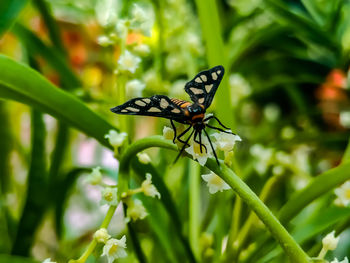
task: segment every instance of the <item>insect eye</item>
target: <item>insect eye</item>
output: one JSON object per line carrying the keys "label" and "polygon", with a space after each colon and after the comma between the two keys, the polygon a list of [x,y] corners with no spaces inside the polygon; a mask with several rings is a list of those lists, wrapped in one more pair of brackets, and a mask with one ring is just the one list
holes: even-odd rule
{"label": "insect eye", "polygon": [[202,109],[201,108],[199,105],[193,104],[195,105],[191,105],[188,109],[190,113],[197,113],[201,112]]}

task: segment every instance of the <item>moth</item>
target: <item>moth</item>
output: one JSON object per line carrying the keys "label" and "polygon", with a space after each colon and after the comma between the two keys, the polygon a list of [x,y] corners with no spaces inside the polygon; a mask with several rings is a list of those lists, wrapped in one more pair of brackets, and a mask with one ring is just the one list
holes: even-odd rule
{"label": "moth", "polygon": [[[146,98],[134,98],[121,105],[111,108],[111,111],[117,114],[150,116],[166,118],[170,120],[174,133],[173,144],[177,138],[183,145],[175,161],[176,162],[184,150],[193,134],[194,134],[194,141],[200,145],[200,151],[202,154],[202,147],[207,153],[207,148],[202,142],[202,131],[206,136],[219,166],[218,158],[208,134],[205,128],[208,127],[226,133],[233,134],[227,127],[222,124],[218,118],[212,115],[205,118],[206,111],[210,106],[224,74],[224,66],[218,65],[208,70],[200,72],[190,81],[185,86],[185,92],[189,95],[192,102],[182,100],[161,95],[156,95]],[[189,125],[183,132],[177,135],[174,121],[180,123]],[[211,119],[215,119],[224,129],[212,126],[207,123]],[[193,128],[186,140],[182,139],[185,134],[191,130]]]}

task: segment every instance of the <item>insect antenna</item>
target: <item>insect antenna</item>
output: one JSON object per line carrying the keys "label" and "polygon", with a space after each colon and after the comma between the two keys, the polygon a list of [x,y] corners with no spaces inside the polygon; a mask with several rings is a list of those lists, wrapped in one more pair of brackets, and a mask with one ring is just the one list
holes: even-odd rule
{"label": "insect antenna", "polygon": [[[195,131],[196,130],[193,130],[190,135],[184,143],[184,144],[176,158],[173,163],[176,163],[179,158],[187,145],[188,145],[188,142],[192,136]],[[189,129],[189,128],[193,127],[191,125],[187,130],[186,128],[186,133]]]}
{"label": "insect antenna", "polygon": [[214,154],[214,156],[219,166],[220,166],[220,163],[219,162],[215,151],[209,136],[205,129],[203,129],[203,130],[206,135],[208,139],[212,150]]}

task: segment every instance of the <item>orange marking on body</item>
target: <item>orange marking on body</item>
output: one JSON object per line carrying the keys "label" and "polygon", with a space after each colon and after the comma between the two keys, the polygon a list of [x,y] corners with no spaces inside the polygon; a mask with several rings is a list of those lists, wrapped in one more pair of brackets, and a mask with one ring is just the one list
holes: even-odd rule
{"label": "orange marking on body", "polygon": [[194,121],[196,119],[203,119],[204,118],[204,114],[203,113],[201,114],[195,115],[192,117],[192,121]]}
{"label": "orange marking on body", "polygon": [[188,110],[186,108],[184,111],[185,116],[189,116],[190,115]]}
{"label": "orange marking on body", "polygon": [[192,104],[189,102],[182,102],[184,103],[180,105],[181,108],[185,108],[190,105]]}

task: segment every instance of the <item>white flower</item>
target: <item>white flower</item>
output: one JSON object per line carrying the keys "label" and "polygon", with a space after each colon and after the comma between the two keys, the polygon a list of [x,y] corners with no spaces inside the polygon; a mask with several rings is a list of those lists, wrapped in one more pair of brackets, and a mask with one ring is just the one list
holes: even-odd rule
{"label": "white flower", "polygon": [[264,109],[264,115],[266,119],[270,122],[275,122],[279,117],[281,112],[279,106],[273,103],[269,103]]}
{"label": "white flower", "polygon": [[281,131],[281,137],[286,140],[290,140],[291,139],[295,136],[296,132],[294,128],[290,126],[288,126],[284,127]]}
{"label": "white flower", "polygon": [[146,36],[151,36],[151,32],[153,25],[153,14],[150,12],[146,12],[145,8],[141,8],[139,5],[135,4],[134,5],[132,12],[133,19],[131,20],[133,29],[139,30]]}
{"label": "white flower", "polygon": [[344,111],[340,112],[340,118],[339,120],[341,125],[346,128],[350,128],[350,111]]}
{"label": "white flower", "polygon": [[134,48],[134,51],[138,53],[143,56],[144,56],[150,53],[150,47],[148,45],[144,44],[138,44],[140,45],[136,45]]}
{"label": "white flower", "polygon": [[156,188],[152,183],[152,175],[150,173],[146,173],[146,180],[144,180],[141,186],[143,193],[147,196],[155,197],[157,196],[160,200],[161,195],[160,194]]}
{"label": "white flower", "polygon": [[109,263],[113,263],[114,260],[118,258],[122,258],[127,256],[126,249],[125,251],[126,245],[126,236],[124,235],[120,240],[112,238],[108,240],[103,248],[103,251],[102,256],[107,256],[108,262]]}
{"label": "white flower", "polygon": [[257,158],[257,162],[255,166],[255,170],[260,174],[264,174],[267,170],[267,169],[270,164],[273,154],[273,150],[268,148],[264,148],[263,146],[259,144],[254,144],[250,149],[250,154]]}
{"label": "white flower", "polygon": [[277,161],[283,165],[286,165],[287,166],[292,164],[292,159],[290,155],[285,152],[281,151],[277,151],[279,152],[276,152],[275,157]]}
{"label": "white flower", "polygon": [[141,152],[137,154],[138,159],[141,163],[146,164],[150,163],[151,161],[151,160],[148,154],[144,152]]}
{"label": "white flower", "polygon": [[[212,157],[212,150],[208,140],[206,137],[202,137],[202,144],[205,145],[207,150],[202,146],[202,153],[200,148],[201,148],[199,144],[193,141],[192,142],[190,146],[185,149],[186,152],[193,156],[193,159],[197,160],[200,165],[203,166],[204,166],[207,161],[207,159]],[[215,148],[216,145],[214,143],[213,147]]]}
{"label": "white flower", "polygon": [[334,190],[335,194],[336,194],[338,203],[342,205],[343,206],[348,206],[350,202],[350,180],[348,181],[347,181],[339,187]]}
{"label": "white flower", "polygon": [[44,263],[57,263],[55,261],[51,261],[51,258],[48,258],[43,261],[41,262]]}
{"label": "white flower", "polygon": [[102,194],[101,205],[102,205],[106,204],[116,206],[118,203],[117,189],[115,186],[114,188],[110,187],[105,187],[102,191],[101,196]]}
{"label": "white flower", "polygon": [[221,132],[219,133],[215,133],[211,135],[214,137],[215,137],[216,141],[215,143],[217,148],[222,151],[227,152],[232,151],[236,141],[242,141],[240,137],[237,135],[229,134],[227,133]]}
{"label": "white flower", "polygon": [[93,185],[97,185],[101,183],[102,179],[102,175],[100,171],[101,167],[100,166],[96,166],[98,167],[92,168],[92,172],[90,173],[86,179],[86,183],[89,183]]}
{"label": "white flower", "polygon": [[222,192],[223,190],[227,190],[230,189],[230,186],[220,177],[214,173],[212,172],[208,173],[210,174],[204,174],[201,176],[203,180],[207,182],[207,186],[209,187],[209,191],[212,195],[213,194],[219,191]]}
{"label": "white flower", "polygon": [[99,36],[97,40],[98,44],[104,47],[106,47],[110,45],[113,45],[115,43],[114,40],[113,40],[107,36],[103,35],[101,36]]}
{"label": "white flower", "polygon": [[124,142],[127,136],[127,132],[126,134],[125,132],[119,133],[115,130],[110,130],[109,133],[104,136],[104,138],[108,139],[110,144],[115,148],[117,148],[121,146]]}
{"label": "white flower", "polygon": [[109,238],[111,237],[108,233],[107,229],[105,228],[101,228],[99,229],[95,232],[94,237],[95,238],[97,242],[104,243],[106,243]]}
{"label": "white flower", "polygon": [[169,53],[165,59],[165,63],[166,69],[167,71],[172,73],[179,72],[183,72],[186,65],[185,61],[183,54],[173,53]]}
{"label": "white flower", "polygon": [[172,128],[165,126],[164,125],[163,132],[163,137],[168,140],[173,140],[174,134],[174,130]]}
{"label": "white flower", "polygon": [[135,4],[134,5],[132,11],[132,13],[133,19],[137,21],[137,22],[144,23],[142,22],[147,21],[148,17],[146,13],[143,8],[142,9],[139,5]]}
{"label": "white flower", "polygon": [[345,257],[344,260],[340,261],[339,262],[337,258],[336,258],[332,261],[329,263],[349,263],[349,261],[347,257]]}
{"label": "white flower", "polygon": [[120,21],[119,19],[116,25],[116,30],[120,39],[126,39],[128,32],[128,28],[129,22],[125,20],[120,19]]}
{"label": "white flower", "polygon": [[322,239],[323,249],[328,251],[329,250],[335,250],[336,248],[340,237],[335,238],[335,231],[332,231],[332,232],[328,234]]}
{"label": "white flower", "polygon": [[117,19],[118,7],[118,1],[116,0],[99,0],[101,1],[96,1],[96,5],[95,9],[97,21],[98,21],[100,25],[105,26],[115,23],[116,19]]}
{"label": "white flower", "polygon": [[145,208],[140,200],[136,199],[128,203],[127,213],[127,217],[133,219],[131,220],[135,221],[139,219],[144,219],[148,214]]}
{"label": "white flower", "polygon": [[283,174],[283,173],[285,170],[283,166],[281,165],[276,165],[278,166],[274,166],[272,170],[272,173],[275,175],[279,175]]}
{"label": "white flower", "polygon": [[131,98],[132,97],[140,97],[142,96],[142,92],[146,85],[144,83],[137,79],[133,79],[135,80],[128,81],[125,86],[127,95],[127,97]]}
{"label": "white flower", "polygon": [[118,61],[119,67],[120,70],[124,71],[128,71],[132,73],[136,73],[135,72],[138,67],[141,60],[139,57],[134,55],[130,52],[126,50],[123,55],[121,55]]}
{"label": "white flower", "polygon": [[247,96],[251,93],[251,88],[249,83],[248,82],[242,75],[238,74],[231,74],[229,77],[229,82],[231,90],[231,101],[233,105],[235,105],[242,99]]}
{"label": "white flower", "polygon": [[201,40],[199,36],[194,30],[193,32],[189,31],[188,30],[185,36],[185,41],[184,45],[187,45],[187,49],[193,54],[198,55],[202,54],[203,50],[203,48],[201,44]]}

